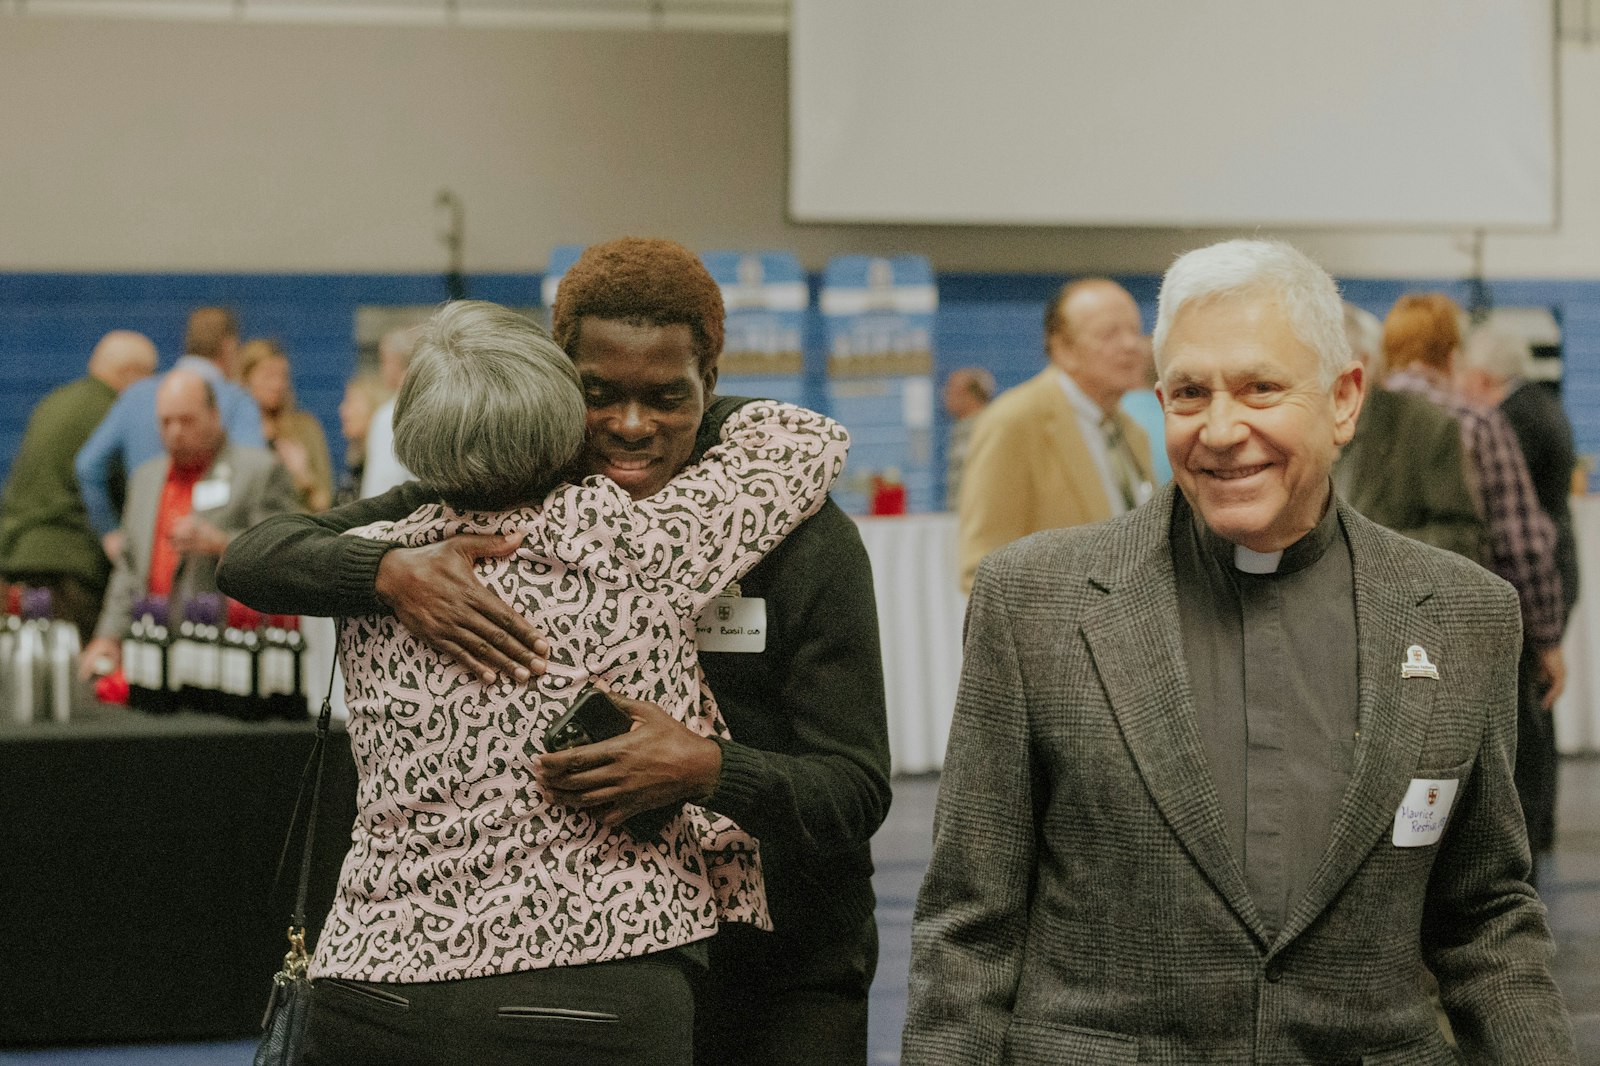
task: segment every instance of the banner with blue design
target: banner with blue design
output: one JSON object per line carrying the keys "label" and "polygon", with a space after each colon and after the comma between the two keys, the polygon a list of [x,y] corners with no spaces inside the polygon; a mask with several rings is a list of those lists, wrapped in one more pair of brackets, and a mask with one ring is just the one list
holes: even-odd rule
{"label": "banner with blue design", "polygon": [[809,298],[805,275],[797,255],[784,251],[743,252],[715,251],[702,254],[701,259],[722,291],[726,311],[725,342],[719,365],[718,394],[768,398],[805,405],[802,338]]}
{"label": "banner with blue design", "polygon": [[934,474],[933,439],[934,404],[932,339],[938,299],[931,263],[923,256],[879,257],[852,255],[833,258],[826,267],[819,301],[827,343],[827,411],[851,431],[852,444],[848,467],[834,494],[841,507],[855,514],[934,511],[938,506],[938,484]]}

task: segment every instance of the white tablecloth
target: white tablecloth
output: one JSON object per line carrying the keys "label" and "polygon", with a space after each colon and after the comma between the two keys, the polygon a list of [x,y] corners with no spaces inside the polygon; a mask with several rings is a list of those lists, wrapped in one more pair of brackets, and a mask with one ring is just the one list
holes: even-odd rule
{"label": "white tablecloth", "polygon": [[1558,748],[1563,754],[1600,752],[1600,647],[1600,496],[1585,496],[1572,499],[1573,513],[1580,568],[1580,597],[1569,622],[1563,645],[1568,672],[1567,688],[1555,707],[1556,736]]}
{"label": "white tablecloth", "polygon": [[960,670],[964,600],[957,581],[955,515],[923,514],[898,517],[856,519],[873,569],[884,664],[892,767],[895,773],[919,773],[937,770],[942,764]]}

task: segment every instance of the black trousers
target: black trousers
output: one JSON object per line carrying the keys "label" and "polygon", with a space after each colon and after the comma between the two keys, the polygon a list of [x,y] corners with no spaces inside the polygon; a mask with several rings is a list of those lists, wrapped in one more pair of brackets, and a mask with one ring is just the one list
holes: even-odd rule
{"label": "black trousers", "polygon": [[605,1066],[690,1066],[692,1056],[693,998],[690,972],[700,968],[677,950],[632,959],[431,983],[379,983],[324,979],[316,980],[307,1026],[305,1066]]}
{"label": "black trousers", "polygon": [[879,954],[875,921],[870,915],[860,927],[776,936],[740,925],[726,924],[710,942],[710,970],[701,976],[696,987],[695,1062],[707,1066],[866,1066],[868,1049],[868,997]]}
{"label": "black trousers", "polygon": [[1535,856],[1552,849],[1555,832],[1556,788],[1559,768],[1552,713],[1539,705],[1546,687],[1540,682],[1537,654],[1525,642],[1519,665],[1517,746],[1514,768],[1514,783],[1524,813],[1531,850]]}

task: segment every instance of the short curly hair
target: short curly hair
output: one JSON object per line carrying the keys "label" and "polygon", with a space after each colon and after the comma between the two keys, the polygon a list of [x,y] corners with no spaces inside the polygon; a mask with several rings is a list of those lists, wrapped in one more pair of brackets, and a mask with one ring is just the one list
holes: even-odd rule
{"label": "short curly hair", "polygon": [[560,281],[552,313],[552,332],[555,342],[571,356],[578,342],[581,319],[589,316],[647,326],[689,325],[701,374],[714,368],[723,349],[725,310],[720,288],[697,256],[681,245],[670,240],[626,237],[588,247]]}

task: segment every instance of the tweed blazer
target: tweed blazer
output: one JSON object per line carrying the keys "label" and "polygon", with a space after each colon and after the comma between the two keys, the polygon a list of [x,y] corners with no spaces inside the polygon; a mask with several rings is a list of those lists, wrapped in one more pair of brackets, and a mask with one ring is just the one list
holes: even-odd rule
{"label": "tweed blazer", "polygon": [[[968,589],[980,560],[991,551],[1037,531],[1104,521],[1114,514],[1098,469],[1079,427],[1078,418],[1058,379],[1058,371],[1052,367],[1003,394],[976,416],[962,478],[959,505],[958,557],[963,588]],[[1155,482],[1148,435],[1130,416],[1119,410],[1115,417],[1144,481]]]}
{"label": "tweed blazer", "polygon": [[[115,565],[95,636],[121,638],[127,634],[135,601],[148,590],[150,560],[161,497],[171,461],[164,455],[141,464],[129,479],[122,525],[125,546]],[[228,482],[227,499],[218,505],[193,512],[227,534],[236,534],[275,514],[303,510],[289,475],[271,451],[226,442],[200,480]],[[201,592],[215,592],[218,557],[199,553],[183,556],[175,573],[172,599],[180,603]]]}
{"label": "tweed blazer", "polygon": [[[1543,906],[1526,882],[1530,853],[1512,779],[1519,610],[1509,586],[1455,555],[1397,536],[1338,504],[1353,559],[1358,649],[1359,728],[1354,769],[1321,864],[1278,935],[1270,940],[1226,833],[1185,670],[1169,533],[1177,503],[1171,486],[1145,506],[1101,526],[1037,534],[994,554],[980,567],[966,622],[964,666],[937,808],[933,859],[916,908],[904,1065],[1020,1063],[1440,1064],[1459,1061],[1439,1035],[1433,1007],[1418,981],[1424,962],[1436,973],[1464,1055],[1472,1063],[1575,1063],[1570,1025],[1547,968],[1552,949]],[[1396,811],[1415,777],[1461,782],[1443,839],[1428,847],[1398,847],[1391,841]],[[1439,676],[1401,678],[1401,662],[1412,644],[1427,649]]]}

